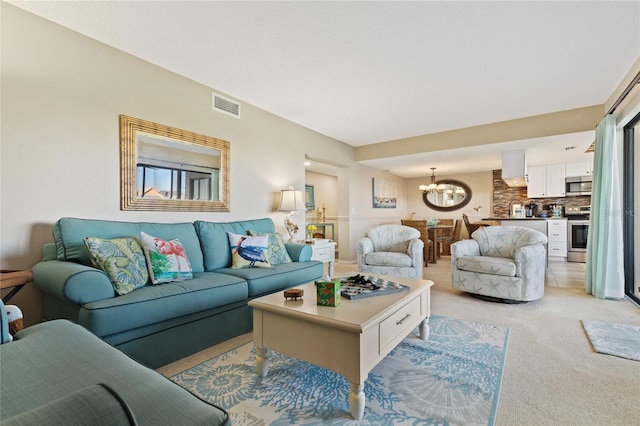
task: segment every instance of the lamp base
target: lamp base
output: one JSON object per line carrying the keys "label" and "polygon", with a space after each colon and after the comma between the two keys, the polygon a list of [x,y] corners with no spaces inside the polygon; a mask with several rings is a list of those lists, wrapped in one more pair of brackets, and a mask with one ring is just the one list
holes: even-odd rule
{"label": "lamp base", "polygon": [[285,223],[285,227],[290,237],[288,241],[291,242],[295,241],[294,236],[294,235],[298,233],[299,229],[298,225],[291,221],[290,217],[297,214],[297,212],[293,211],[287,215],[284,222]]}

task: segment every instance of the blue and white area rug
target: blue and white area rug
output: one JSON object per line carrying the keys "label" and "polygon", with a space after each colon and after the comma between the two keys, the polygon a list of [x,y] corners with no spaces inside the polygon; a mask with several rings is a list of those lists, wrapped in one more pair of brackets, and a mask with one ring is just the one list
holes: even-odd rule
{"label": "blue and white area rug", "polygon": [[341,375],[273,351],[269,351],[270,365],[267,377],[260,378],[256,376],[255,351],[251,342],[180,373],[170,379],[196,395],[227,410],[234,425],[346,425],[494,425],[509,335],[509,329],[441,316],[432,316],[430,320],[431,332],[428,341],[422,341],[415,335],[410,335],[371,371],[365,383],[366,406],[363,420],[355,421],[350,416],[348,397],[350,387],[348,381]]}
{"label": "blue and white area rug", "polygon": [[640,326],[592,321],[587,321],[583,320],[582,322],[585,330],[596,352],[612,355],[637,361],[640,361]]}

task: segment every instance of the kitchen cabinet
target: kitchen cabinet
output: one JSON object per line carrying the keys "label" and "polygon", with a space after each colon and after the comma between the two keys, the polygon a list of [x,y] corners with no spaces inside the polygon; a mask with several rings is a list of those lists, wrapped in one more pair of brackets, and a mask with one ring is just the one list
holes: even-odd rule
{"label": "kitchen cabinet", "polygon": [[528,198],[565,197],[565,163],[560,164],[556,164],[536,166],[528,166],[528,177],[527,194]]}
{"label": "kitchen cabinet", "polygon": [[567,219],[548,219],[547,224],[548,250],[548,255],[551,261],[554,257],[558,260],[566,260],[567,254]]}
{"label": "kitchen cabinet", "polygon": [[566,163],[566,177],[574,177],[587,176],[591,176],[593,172],[593,165],[592,161],[586,161],[583,162]]}

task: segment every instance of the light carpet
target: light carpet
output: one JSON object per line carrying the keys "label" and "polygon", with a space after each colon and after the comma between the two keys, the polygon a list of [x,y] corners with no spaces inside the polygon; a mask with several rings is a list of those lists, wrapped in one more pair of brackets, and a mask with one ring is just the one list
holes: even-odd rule
{"label": "light carpet", "polygon": [[585,330],[596,352],[612,355],[637,361],[640,361],[640,326],[592,321],[587,321],[583,320],[582,322]]}
{"label": "light carpet", "polygon": [[256,375],[255,352],[251,342],[197,365],[171,378],[176,383],[202,398],[227,410],[234,425],[277,425],[298,424],[423,425],[493,425],[495,421],[510,329],[435,315],[429,321],[431,334],[426,342],[417,337],[417,330],[403,341],[370,372],[365,384],[366,405],[364,419],[356,422],[350,417],[348,400],[349,384],[341,375],[273,351],[269,351],[270,365],[267,377],[261,379]]}

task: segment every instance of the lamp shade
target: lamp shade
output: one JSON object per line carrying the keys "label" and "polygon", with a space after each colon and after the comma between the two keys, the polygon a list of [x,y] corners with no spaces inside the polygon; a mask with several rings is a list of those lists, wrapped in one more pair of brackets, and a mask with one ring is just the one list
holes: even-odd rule
{"label": "lamp shade", "polygon": [[281,191],[281,198],[280,202],[279,211],[298,211],[305,210],[305,206],[302,191],[297,191],[292,188]]}

